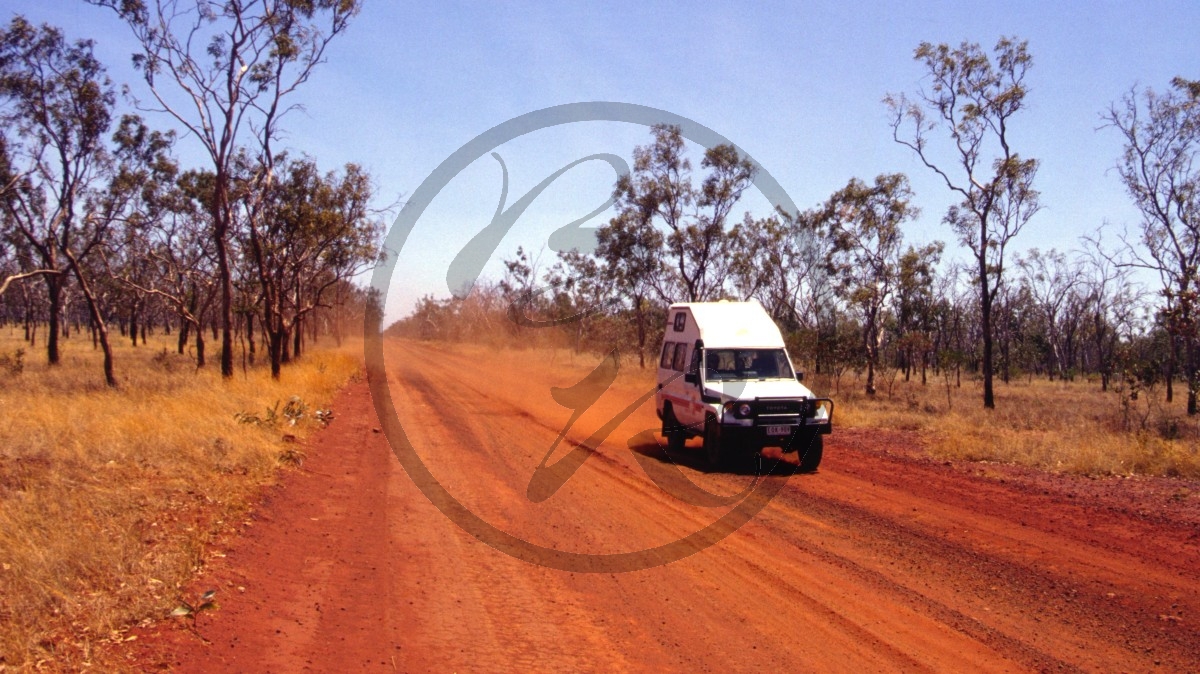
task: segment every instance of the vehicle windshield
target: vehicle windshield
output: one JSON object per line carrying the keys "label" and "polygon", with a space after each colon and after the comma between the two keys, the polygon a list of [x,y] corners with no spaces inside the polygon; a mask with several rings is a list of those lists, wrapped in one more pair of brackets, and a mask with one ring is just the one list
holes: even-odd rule
{"label": "vehicle windshield", "polygon": [[710,381],[772,379],[793,379],[794,375],[788,357],[783,349],[709,349],[705,351],[705,369],[706,379]]}

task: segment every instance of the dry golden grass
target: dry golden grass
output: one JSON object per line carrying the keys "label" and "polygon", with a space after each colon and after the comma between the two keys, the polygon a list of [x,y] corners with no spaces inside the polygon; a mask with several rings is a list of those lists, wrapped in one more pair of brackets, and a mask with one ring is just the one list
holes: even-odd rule
{"label": "dry golden grass", "polygon": [[[961,389],[952,383],[948,390],[944,379],[931,377],[926,387],[915,381],[884,383],[873,399],[865,395],[853,375],[842,377],[835,423],[841,426],[917,430],[929,454],[937,458],[1016,463],[1052,471],[1091,475],[1135,474],[1200,477],[1200,419],[1187,419],[1183,397],[1179,390],[1173,403],[1166,403],[1163,389],[1142,391],[1134,401],[1123,388],[1101,393],[1098,381],[1052,382],[1041,379],[995,382],[996,410],[982,408],[982,385],[964,374]],[[820,382],[821,390],[831,391],[828,380]]]}
{"label": "dry golden grass", "polygon": [[[1174,403],[1166,404],[1163,389],[1143,390],[1135,401],[1119,383],[1103,393],[1097,380],[1068,382],[1021,378],[1007,384],[996,379],[996,410],[982,409],[982,383],[964,373],[959,386],[931,373],[926,386],[916,381],[905,382],[886,370],[880,377],[877,396],[869,397],[862,392],[863,380],[850,372],[835,383],[830,376],[810,375],[805,382],[816,394],[835,398],[835,426],[915,431],[920,441],[913,449],[937,458],[1014,463],[1051,471],[1090,475],[1158,475],[1200,478],[1200,418],[1187,419],[1183,393],[1177,388]],[[497,334],[489,345],[456,344],[440,346],[484,357],[495,357],[495,351],[522,352],[530,368],[564,375],[567,386],[599,364],[601,356],[553,346],[551,340],[517,342]],[[618,384],[639,391],[655,384],[655,364],[651,358],[645,370],[639,370],[635,359],[623,357]]]}
{"label": "dry golden grass", "polygon": [[[220,532],[238,525],[262,485],[271,483],[280,465],[298,458],[284,434],[302,437],[316,427],[311,412],[327,405],[336,390],[359,371],[361,344],[310,352],[275,383],[261,366],[223,382],[214,367],[197,372],[189,360],[171,353],[172,339],[161,335],[137,350],[119,340],[116,353],[120,390],[104,388],[97,354],[81,336],[65,340],[63,365],[47,368],[42,348],[28,349],[13,329],[0,330],[0,589],[0,669],[34,667],[66,671],[113,664],[94,661],[96,648],[104,641],[124,638],[127,626],[166,615],[182,600],[180,589],[205,560],[207,544]],[[884,380],[876,397],[866,397],[852,373],[835,386],[828,378],[809,376],[811,388],[836,399],[836,426],[915,430],[925,451],[938,458],[1002,461],[1082,474],[1149,474],[1200,477],[1200,421],[1186,419],[1181,398],[1167,406],[1160,391],[1143,391],[1136,402],[1123,393],[1100,393],[1097,383],[1029,381],[997,384],[997,410],[982,410],[980,384],[964,376],[961,389],[932,377],[928,385]],[[522,354],[532,369],[556,373],[569,386],[599,364],[601,357],[539,343]],[[293,427],[283,417],[275,423],[245,423],[238,414],[265,418],[295,395],[308,405],[309,416]],[[644,371],[626,358],[616,385],[638,393],[654,385],[653,363]],[[514,345],[461,345],[445,347],[490,358]],[[16,350],[24,348],[23,371],[15,373]]]}
{"label": "dry golden grass", "polygon": [[[261,366],[222,382],[216,366],[197,371],[190,360],[171,352],[172,337],[160,336],[135,349],[119,339],[115,354],[120,390],[105,389],[98,355],[82,334],[65,341],[61,366],[48,368],[42,346],[30,350],[16,330],[0,330],[0,588],[0,672],[7,667],[76,670],[90,666],[99,642],[123,638],[123,629],[146,618],[163,617],[180,603],[179,589],[204,561],[206,544],[220,532],[238,524],[262,485],[271,483],[280,465],[300,458],[286,434],[299,439],[319,426],[312,413],[328,405],[335,391],[360,370],[361,344],[309,352],[275,383]],[[276,423],[248,423],[234,417],[245,412],[262,418],[279,402],[279,410],[295,395],[307,405],[307,414],[293,426],[283,417]],[[17,349],[25,349],[21,373],[13,366]]]}

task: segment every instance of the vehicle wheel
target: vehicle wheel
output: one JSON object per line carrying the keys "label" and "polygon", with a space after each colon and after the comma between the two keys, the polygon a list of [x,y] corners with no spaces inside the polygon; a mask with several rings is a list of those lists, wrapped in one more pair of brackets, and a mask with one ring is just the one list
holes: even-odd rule
{"label": "vehicle wheel", "polygon": [[800,456],[799,470],[802,472],[815,472],[821,462],[823,453],[823,436],[819,434],[814,434],[809,441],[799,448]]}
{"label": "vehicle wheel", "polygon": [[725,458],[720,435],[720,426],[714,418],[710,417],[706,420],[703,446],[705,453],[708,465],[712,469],[717,469],[722,467]]}
{"label": "vehicle wheel", "polygon": [[667,441],[667,450],[672,453],[681,451],[685,443],[686,435],[684,430],[673,413],[673,408],[668,405],[665,411],[663,425],[664,435]]}

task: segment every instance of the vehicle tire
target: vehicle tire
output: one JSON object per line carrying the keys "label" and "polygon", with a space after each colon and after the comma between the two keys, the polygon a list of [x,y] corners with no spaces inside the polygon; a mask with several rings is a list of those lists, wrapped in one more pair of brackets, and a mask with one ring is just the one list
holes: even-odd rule
{"label": "vehicle tire", "polygon": [[663,433],[667,441],[667,451],[673,453],[681,451],[684,447],[686,436],[685,431],[675,416],[671,406],[667,404],[663,418]]}
{"label": "vehicle tire", "polygon": [[715,418],[710,417],[706,419],[703,446],[707,462],[710,469],[719,469],[723,466],[727,457],[723,447],[720,435],[720,427]]}
{"label": "vehicle tire", "polygon": [[809,442],[798,448],[800,455],[799,471],[803,472],[815,472],[818,468],[823,456],[823,435],[818,434],[814,434]]}

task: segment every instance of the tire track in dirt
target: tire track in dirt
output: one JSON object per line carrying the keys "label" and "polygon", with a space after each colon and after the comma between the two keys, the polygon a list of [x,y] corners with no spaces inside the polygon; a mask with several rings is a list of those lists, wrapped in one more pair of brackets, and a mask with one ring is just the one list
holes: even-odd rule
{"label": "tire track in dirt", "polygon": [[[906,547],[920,551],[907,556],[912,564],[932,565],[947,573],[955,568],[974,568],[974,576],[953,579],[961,590],[937,599],[889,578],[858,563],[851,557],[815,547],[817,558],[859,576],[960,631],[1013,656],[1034,669],[1071,668],[1069,663],[1046,653],[1065,643],[1085,653],[1082,658],[1075,654],[1068,660],[1088,669],[1135,655],[1142,667],[1153,667],[1153,660],[1195,663],[1196,641],[1180,631],[1146,629],[1132,634],[1127,627],[1140,612],[1129,604],[1147,604],[1138,598],[1175,587],[1178,599],[1177,571],[1098,549],[1083,542],[1083,550],[1061,551],[1062,531],[1051,534],[1003,519],[975,517],[965,524],[990,532],[983,552],[975,540],[950,541],[909,524],[904,518],[881,516],[838,499],[807,496],[801,509],[796,493],[787,493],[785,500],[814,518],[840,523],[842,530],[870,531],[878,542],[892,541],[887,554],[904,561]],[[976,492],[968,505],[977,507],[979,485],[956,474],[955,505],[941,505],[934,496],[944,496],[944,491],[912,489],[896,498],[910,505],[915,502],[924,515],[935,510],[942,523],[956,528],[964,522],[949,524],[962,509],[963,491]],[[988,595],[987,602],[1012,607],[1031,603],[1040,604],[1014,620],[995,615],[982,618],[951,608],[948,603],[962,602],[969,593]],[[1067,574],[1048,573],[1044,563],[1036,566],[1014,561],[1004,555],[1014,547],[1041,550],[1051,568],[1070,567]],[[1121,590],[1125,603],[1117,603],[1104,595],[1085,591],[1070,577],[1083,573],[1091,585],[1101,584]],[[598,451],[603,463],[629,476],[630,467]],[[1118,605],[1123,615],[1119,621],[1099,621],[1095,616],[1111,613]],[[1143,618],[1151,613],[1149,604],[1138,607]],[[1121,581],[1130,571],[1137,582]],[[1079,630],[1091,630],[1087,638],[1076,636]],[[917,491],[927,491],[928,495],[912,500]],[[486,392],[475,388],[472,395],[486,396]],[[765,523],[775,522],[770,517],[759,517]]]}
{"label": "tire track in dirt", "polygon": [[[458,396],[444,396],[416,371],[404,371],[402,375],[403,383],[407,383],[423,398],[430,401],[435,408],[447,410],[445,420],[463,435],[464,443],[482,445],[484,441],[469,426],[479,415],[473,414],[468,405],[462,405],[463,400],[453,400]],[[843,618],[839,613],[801,593],[796,588],[788,586],[794,593],[794,598],[805,605],[808,610],[821,616],[834,631],[854,634],[856,640],[869,643],[872,649],[887,651],[889,645],[874,639],[870,633],[859,629],[857,625]],[[742,575],[741,569],[754,566],[750,560],[743,556],[739,556],[733,567],[725,570],[725,574]],[[896,650],[890,656],[909,667],[919,668],[919,663]],[[525,476],[515,476],[509,464],[503,464],[504,474],[502,479],[518,481]],[[616,485],[628,491],[638,483],[630,479],[618,479]],[[626,495],[637,497],[656,493],[645,489],[634,489],[635,494]],[[566,535],[567,539],[586,535],[585,531],[575,530]],[[615,472],[604,477],[617,476],[621,478],[628,478],[628,473]],[[743,577],[739,584],[744,584],[753,577]],[[619,464],[610,459],[605,463],[610,466]],[[496,400],[487,400],[487,404],[494,404]],[[683,515],[683,511],[677,509],[676,514]]]}
{"label": "tire track in dirt", "polygon": [[[1195,609],[1200,583],[1171,569],[1164,570],[1121,552],[1110,552],[1060,536],[1051,543],[1036,527],[1015,526],[1014,531],[1029,531],[1029,537],[998,545],[990,526],[972,526],[994,516],[945,507],[938,524],[975,530],[953,541],[920,523],[908,522],[825,496],[788,492],[781,499],[827,521],[841,521],[846,529],[880,532],[874,537],[878,553],[902,567],[923,567],[924,575],[942,575],[947,580],[938,588],[914,591],[923,584],[919,576],[871,569],[853,561],[854,555],[841,555],[849,573],[859,573],[912,595],[913,599],[929,604],[935,594],[942,599],[929,607],[945,613],[950,603],[969,606],[976,615],[985,603],[990,625],[956,610],[947,616],[968,626],[981,626],[1011,642],[1018,640],[1049,650],[1066,645],[1083,653],[1071,660],[1090,669],[1133,654],[1144,654],[1144,667],[1152,667],[1154,659],[1175,662],[1194,672],[1200,665],[1200,640],[1190,630],[1160,629],[1165,624],[1158,618],[1171,602],[1190,615]],[[796,530],[777,529],[780,537],[804,539]],[[1030,662],[1041,668],[1048,663],[1037,657]],[[979,531],[985,531],[990,539],[981,545]],[[1172,595],[1176,597],[1164,604],[1159,598]],[[972,569],[972,574],[954,573],[959,569]]]}
{"label": "tire track in dirt", "polygon": [[[828,642],[842,641],[852,645],[847,650],[871,652],[872,657],[890,662],[892,668],[904,670],[921,669],[920,661],[893,646],[874,629],[859,624],[859,616],[847,617],[847,605],[858,603],[860,612],[865,611],[873,600],[858,602],[842,597],[812,596],[777,570],[771,572],[754,561],[754,554],[761,554],[761,550],[747,552],[743,546],[721,545],[722,554],[721,565],[721,574],[733,584],[744,587],[755,587],[755,592],[774,599],[775,606],[763,612],[767,616],[780,615],[779,611],[795,614],[800,604],[811,621],[820,624]],[[676,527],[672,533],[677,537],[703,526],[708,521],[697,521],[699,513],[686,511],[671,497],[656,489],[646,489],[644,480],[633,479],[637,466],[615,460],[609,453],[614,450],[619,453],[628,451],[601,445],[594,457],[603,459],[595,465],[595,472],[605,478],[604,489],[609,492],[620,487],[624,493],[616,498],[627,504],[633,499],[652,497],[656,502],[646,510],[653,511],[669,504],[673,517],[690,517],[693,525],[682,532]],[[499,401],[470,384],[463,388],[472,390],[469,395],[463,396],[435,387],[416,368],[400,365],[396,383],[408,383],[436,408],[446,410],[451,425],[460,429],[470,425],[478,417],[469,410],[470,405],[504,406],[507,401]],[[533,416],[527,411],[512,405],[508,416]],[[411,363],[425,359],[403,358],[400,362]],[[460,370],[462,363],[448,366],[450,370]],[[528,472],[517,476],[517,481],[527,479]],[[472,432],[470,442],[482,441]],[[905,618],[920,621],[919,615],[909,615]],[[961,644],[952,650],[961,654]],[[419,369],[432,371],[440,368],[423,368]],[[996,653],[987,656],[997,660]],[[873,616],[877,620],[883,620],[883,616]]]}
{"label": "tire track in dirt", "polygon": [[[845,617],[837,610],[808,595],[784,576],[775,579],[776,571],[756,562],[750,554],[725,550],[738,558],[730,572],[742,575],[741,583],[752,584],[760,577],[773,578],[770,591],[786,590],[793,600],[804,604],[807,610],[819,615],[836,631],[855,634],[856,639],[880,651],[890,651],[893,658],[907,667],[920,668],[920,663],[886,643]],[[946,607],[926,600],[922,602],[909,602],[910,606],[920,605],[926,613],[935,612],[941,621],[954,626],[965,635],[991,646],[999,646],[999,651],[1017,655],[1025,664],[1038,669],[1067,669],[1065,664],[960,614]],[[489,398],[486,392],[468,385],[469,396],[443,395],[415,368],[402,368],[401,380],[411,385],[437,409],[447,410],[447,420],[468,434],[467,443],[477,445],[483,442],[468,428],[469,418],[478,416],[465,413],[470,396],[476,396],[491,405],[505,406],[506,402]],[[592,455],[604,467],[599,471],[623,488],[635,490],[638,496],[657,497],[663,506],[671,506],[675,515],[695,517],[695,513],[677,507],[677,502],[659,490],[646,488],[643,481],[631,479],[630,466],[621,463],[604,452],[605,447]],[[824,551],[805,551],[817,561],[843,569],[858,569],[863,577],[867,575],[863,569],[847,558]],[[895,594],[904,589],[876,574],[872,578],[874,587]],[[533,420],[531,413],[511,405],[510,415]],[[743,574],[743,569],[754,569],[754,574]],[[546,424],[538,424],[547,430],[557,430]],[[575,444],[582,445],[582,440],[576,439]]]}
{"label": "tire track in dirt", "polygon": [[[836,671],[1099,671],[1200,670],[1200,639],[1192,626],[1200,595],[1195,540],[1185,526],[1067,500],[1065,488],[1041,494],[1017,484],[999,483],[933,462],[911,459],[896,434],[840,430],[829,438],[821,472],[789,476],[786,465],[768,480],[788,480],[779,496],[752,520],[712,547],[667,565],[629,573],[569,573],[516,560],[480,542],[449,520],[419,491],[378,434],[364,384],[339,399],[336,422],[314,442],[306,468],[325,472],[287,481],[250,536],[264,539],[229,556],[231,577],[248,587],[199,624],[208,646],[182,632],[157,636],[172,642],[174,663],[203,662],[185,671],[330,671],[348,667],[370,671]],[[453,495],[500,529],[556,549],[606,554],[657,545],[701,530],[727,509],[694,506],[658,488],[642,471],[645,460],[668,464],[713,494],[736,494],[755,476],[705,471],[696,446],[672,456],[656,445],[624,441],[658,422],[646,404],[597,449],[556,495],[537,505],[525,496],[530,476],[571,413],[550,400],[549,386],[572,386],[587,370],[531,366],[497,354],[482,371],[478,356],[428,344],[388,344],[389,379],[396,409],[419,456]],[[636,380],[617,383],[567,435],[559,457],[643,391]]]}

